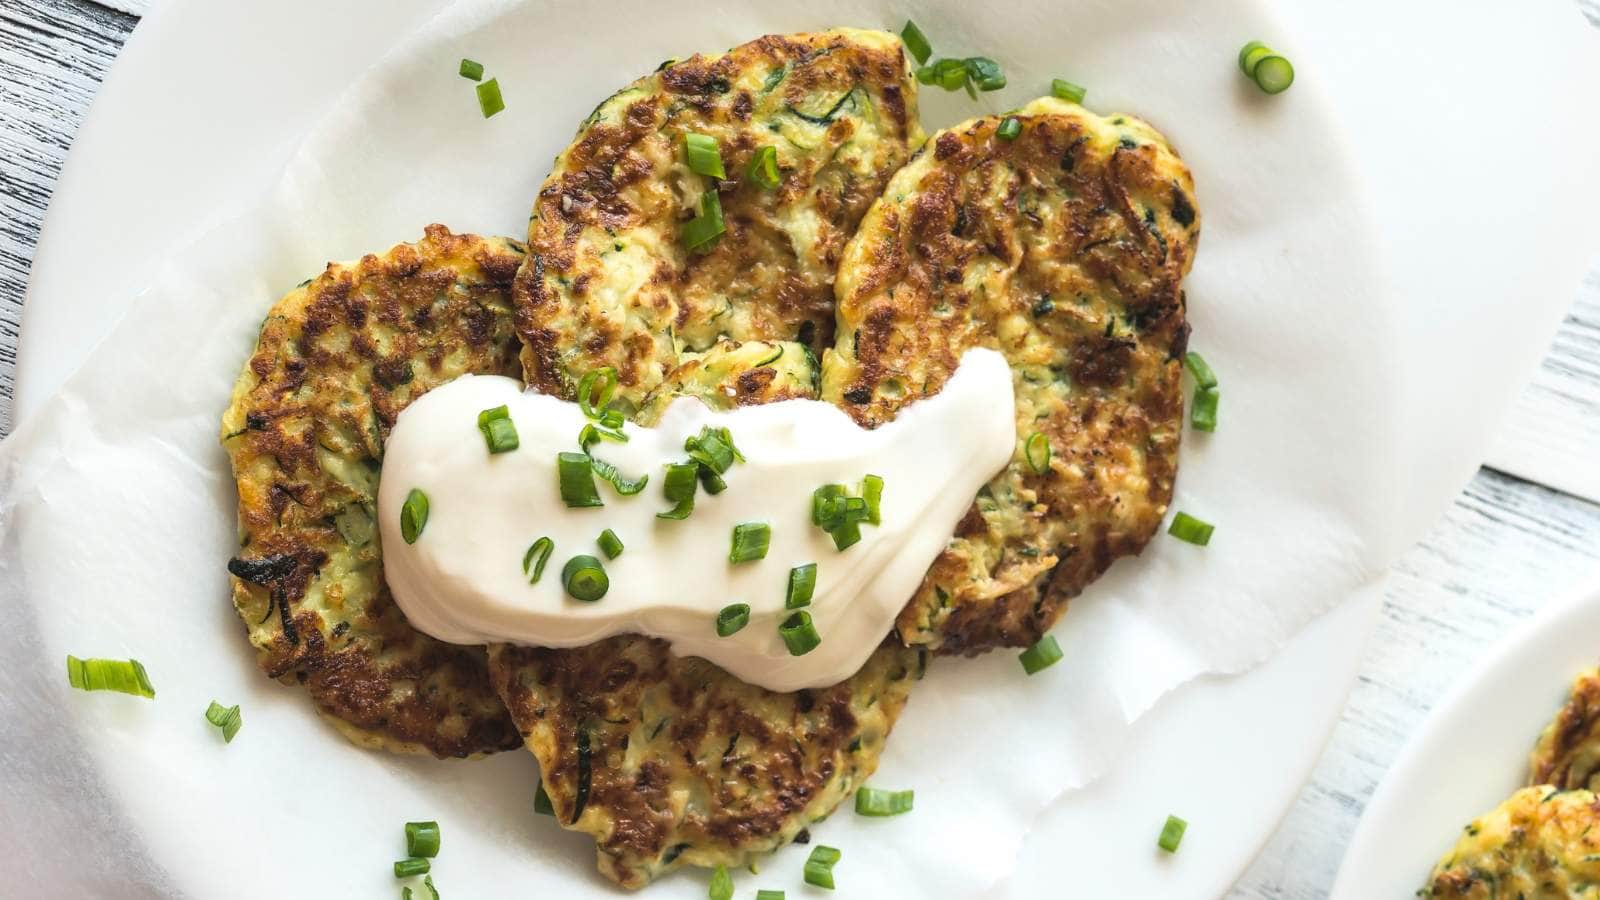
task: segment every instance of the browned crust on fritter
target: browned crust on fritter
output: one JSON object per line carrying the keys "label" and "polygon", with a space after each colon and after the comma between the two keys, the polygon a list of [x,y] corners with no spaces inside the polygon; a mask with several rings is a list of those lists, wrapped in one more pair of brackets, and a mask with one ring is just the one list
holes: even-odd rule
{"label": "browned crust on fritter", "polygon": [[1564,790],[1600,787],[1600,671],[1592,668],[1580,674],[1574,681],[1566,703],[1541,734],[1530,758],[1529,785],[1551,785]]}
{"label": "browned crust on fritter", "polygon": [[[840,339],[824,366],[823,394],[869,428],[889,420],[904,406],[941,389],[968,347],[989,347],[1003,353],[1014,368],[1019,445],[1011,464],[986,487],[898,622],[903,639],[954,654],[1033,644],[1058,619],[1066,603],[1121,556],[1138,553],[1158,527],[1172,494],[1182,417],[1181,362],[1188,336],[1181,282],[1191,264],[1199,229],[1190,174],[1157,133],[1131,117],[1104,120],[1073,105],[1046,99],[1020,110],[1022,134],[1010,142],[994,136],[1001,117],[979,118],[938,135],[890,184],[847,250],[838,278]],[[1045,433],[1054,449],[1048,473],[1036,474],[1025,464],[1021,443],[1034,431]]]}
{"label": "browned crust on fritter", "polygon": [[318,709],[359,744],[459,758],[516,747],[519,736],[488,682],[484,650],[437,642],[408,625],[384,583],[375,521],[377,476],[385,440],[400,411],[420,394],[463,373],[518,375],[517,344],[511,322],[508,287],[524,253],[517,242],[456,234],[433,224],[422,241],[346,265],[336,264],[283,298],[269,313],[223,420],[223,439],[238,485],[241,550],[230,566],[233,598],[267,675],[304,685]]}

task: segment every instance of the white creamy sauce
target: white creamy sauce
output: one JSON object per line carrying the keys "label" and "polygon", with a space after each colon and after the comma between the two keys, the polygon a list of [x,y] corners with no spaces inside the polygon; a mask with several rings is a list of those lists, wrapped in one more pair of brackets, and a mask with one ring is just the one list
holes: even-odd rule
{"label": "white creamy sauce", "polygon": [[[602,441],[590,450],[629,477],[649,474],[644,491],[626,498],[597,476],[602,508],[568,508],[559,495],[557,452],[578,450],[578,433],[587,421],[576,404],[523,390],[514,379],[466,375],[423,396],[401,414],[386,446],[378,499],[386,579],[411,624],[438,639],[457,644],[507,643],[554,647],[580,646],[623,632],[664,638],[678,655],[703,657],[750,683],[780,692],[832,685],[855,673],[888,632],[982,485],[1008,462],[1016,448],[1011,372],[1002,355],[975,348],[940,393],[904,408],[895,420],[869,432],[829,403],[802,399],[715,413],[693,398],[676,399],[653,429],[625,425],[628,443]],[[665,464],[688,461],[683,441],[708,426],[727,428],[746,460],[725,472],[726,490],[716,496],[699,489],[693,513],[681,522],[656,518],[672,505],[661,495]],[[829,535],[811,523],[812,492],[821,485],[844,484],[854,493],[867,473],[882,476],[881,525],[861,524],[861,541],[839,552]],[[805,655],[792,657],[780,635],[790,568],[817,563],[816,591],[808,608],[822,643]],[[579,553],[600,559],[611,583],[603,599],[587,603],[568,596],[561,579],[563,564]],[[519,436],[519,449],[491,456],[476,422],[480,411],[506,404]],[[735,564],[728,559],[735,524],[768,523],[772,539],[765,559]],[[412,488],[426,493],[430,507],[424,530],[412,545],[401,537],[401,509]],[[540,581],[531,585],[521,563],[528,548],[542,536],[555,543]],[[720,610],[737,602],[751,606],[749,624],[732,636],[718,637],[714,622]],[[609,527],[626,546],[618,558],[608,560],[595,541]]]}

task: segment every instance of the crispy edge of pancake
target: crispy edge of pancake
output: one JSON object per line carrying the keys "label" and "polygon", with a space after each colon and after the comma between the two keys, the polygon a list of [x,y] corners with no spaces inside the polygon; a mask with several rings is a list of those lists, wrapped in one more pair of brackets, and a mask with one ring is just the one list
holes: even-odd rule
{"label": "crispy edge of pancake", "polygon": [[421,241],[327,269],[288,293],[271,308],[222,418],[221,439],[230,459],[238,491],[241,547],[229,565],[232,599],[267,675],[305,687],[319,712],[353,742],[369,748],[467,758],[517,746],[520,737],[488,681],[484,649],[446,644],[410,628],[384,585],[376,515],[376,490],[383,443],[399,412],[423,392],[462,373],[518,375],[508,287],[525,253],[516,241],[456,234],[432,224]]}
{"label": "crispy edge of pancake", "polygon": [[[577,379],[587,371],[609,365],[619,372],[618,399],[635,405],[674,368],[682,350],[703,351],[719,340],[804,340],[819,350],[832,341],[834,277],[838,254],[887,180],[923,138],[917,117],[915,80],[898,38],[885,32],[840,29],[812,34],[768,35],[718,55],[672,61],[602,102],[561,155],[536,200],[529,228],[529,255],[516,280],[515,294],[526,382],[545,393],[568,398]],[[708,251],[690,253],[678,234],[708,189],[719,195],[727,230]],[[728,179],[716,181],[691,173],[684,158],[683,134],[690,132],[716,137]],[[781,184],[769,192],[743,176],[756,151],[776,147]]]}
{"label": "crispy edge of pancake", "polygon": [[[1067,102],[1044,97],[1014,112],[1023,129],[1013,141],[996,137],[1000,116],[979,117],[939,133],[894,177],[846,250],[838,277],[838,341],[824,356],[823,395],[869,428],[887,421],[903,406],[941,390],[967,347],[984,346],[1004,353],[1014,372],[1019,440],[1012,461],[984,489],[897,622],[902,639],[950,653],[976,653],[998,646],[1031,646],[1056,622],[1068,602],[1120,557],[1138,553],[1158,528],[1172,494],[1182,422],[1181,365],[1188,336],[1182,281],[1192,262],[1200,227],[1191,175],[1164,138],[1140,120],[1124,115],[1101,117]],[[1047,472],[1034,473],[1024,457],[1023,443],[1034,432],[1044,433],[1053,449]]]}
{"label": "crispy edge of pancake", "polygon": [[1562,789],[1593,788],[1600,787],[1600,669],[1590,667],[1575,678],[1567,700],[1552,721],[1543,729],[1530,756],[1528,785],[1553,785]]}
{"label": "crispy edge of pancake", "polygon": [[1419,897],[1484,899],[1512,897],[1541,900],[1564,898],[1600,898],[1600,819],[1600,800],[1589,790],[1564,791],[1545,785],[1520,789],[1497,808],[1468,824],[1456,845],[1437,862]]}

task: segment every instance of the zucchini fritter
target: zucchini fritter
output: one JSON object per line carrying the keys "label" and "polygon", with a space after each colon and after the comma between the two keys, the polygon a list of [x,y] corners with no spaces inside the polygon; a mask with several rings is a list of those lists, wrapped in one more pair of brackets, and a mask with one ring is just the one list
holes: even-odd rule
{"label": "zucchini fritter", "polygon": [[[543,393],[570,398],[577,379],[590,370],[611,365],[619,372],[618,399],[634,406],[672,370],[683,351],[703,351],[725,336],[741,341],[802,339],[818,348],[832,342],[835,271],[840,252],[871,203],[921,139],[914,83],[898,38],[883,32],[841,29],[820,33],[762,37],[719,56],[673,61],[601,102],[557,161],[535,203],[529,229],[529,258],[518,274],[515,293],[526,380]],[[708,251],[692,253],[684,248],[679,229],[697,211],[701,193],[718,183],[688,170],[683,137],[690,132],[716,138],[727,177],[717,188],[727,230]],[[781,184],[769,191],[743,175],[757,149],[775,146]]]}
{"label": "zucchini fritter", "polygon": [[[1158,527],[1172,494],[1182,422],[1181,365],[1188,334],[1181,283],[1192,262],[1200,227],[1190,172],[1153,128],[1129,116],[1101,117],[1069,103],[1045,97],[1015,112],[1022,132],[1009,142],[995,135],[1001,116],[974,119],[938,134],[894,177],[843,253],[837,284],[839,338],[823,360],[822,394],[869,428],[890,420],[903,407],[940,390],[967,347],[986,346],[1005,354],[1014,372],[1018,441],[1013,461],[986,486],[897,622],[903,640],[956,654],[1032,644],[1057,620],[1066,603],[1119,557],[1138,553]],[[1031,471],[1022,444],[1034,431],[1045,434],[1054,450],[1045,473]]]}
{"label": "zucchini fritter", "polygon": [[464,758],[517,746],[516,729],[489,683],[483,649],[445,644],[411,628],[384,583],[375,511],[384,440],[401,410],[426,391],[463,373],[518,375],[518,346],[510,303],[510,283],[525,254],[520,244],[507,239],[459,235],[433,224],[422,241],[348,264],[335,264],[286,295],[271,309],[222,419],[221,435],[238,485],[241,549],[230,565],[233,601],[267,675],[306,686],[318,710],[354,742],[370,747]]}
{"label": "zucchini fritter", "polygon": [[1587,788],[1592,790],[1600,786],[1600,669],[1591,668],[1580,673],[1575,679],[1568,699],[1557,715],[1541,734],[1530,759],[1529,785],[1552,785],[1561,789]]}
{"label": "zucchini fritter", "polygon": [[1588,790],[1561,791],[1549,785],[1521,789],[1496,809],[1470,823],[1455,847],[1439,861],[1419,896],[1441,898],[1521,898],[1525,900],[1600,899],[1600,828],[1595,827],[1600,813],[1600,800]]}

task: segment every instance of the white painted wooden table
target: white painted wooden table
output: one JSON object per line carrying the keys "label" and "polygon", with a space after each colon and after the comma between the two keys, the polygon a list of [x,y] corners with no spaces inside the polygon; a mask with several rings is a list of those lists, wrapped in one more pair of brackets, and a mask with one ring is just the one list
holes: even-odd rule
{"label": "white painted wooden table", "polygon": [[[1487,462],[1429,534],[1388,575],[1384,614],[1341,722],[1312,779],[1268,847],[1232,893],[1238,898],[1313,898],[1325,896],[1365,801],[1410,733],[1441,694],[1495,640],[1568,585],[1600,565],[1600,273],[1598,266],[1581,288],[1574,284],[1574,303],[1551,349]],[[77,125],[148,0],[4,0],[0,5],[0,436],[9,431],[21,308],[39,224]],[[1600,20],[1600,0],[1583,0],[1587,8]]]}

